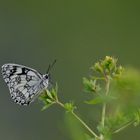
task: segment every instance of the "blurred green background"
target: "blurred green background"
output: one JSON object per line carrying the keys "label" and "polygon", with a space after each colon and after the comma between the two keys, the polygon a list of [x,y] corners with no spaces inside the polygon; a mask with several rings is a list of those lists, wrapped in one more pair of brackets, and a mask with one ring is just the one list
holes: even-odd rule
{"label": "blurred green background", "polygon": [[[99,112],[97,107],[83,105],[83,102],[87,96],[83,91],[82,81],[82,77],[88,75],[90,66],[99,59],[107,55],[110,55],[119,58],[119,62],[124,65],[130,65],[139,68],[140,64],[140,4],[138,0],[130,1],[116,0],[118,1],[108,0],[92,0],[80,1],[44,0],[36,1],[26,0],[22,1],[16,0],[0,0],[0,65],[2,65],[9,62],[22,64],[34,68],[44,74],[50,62],[51,63],[57,58],[57,62],[53,70],[51,71],[53,80],[58,82],[59,88],[59,98],[64,101],[74,100],[78,108],[78,112],[87,123],[93,128],[95,127]],[[0,119],[0,140],[22,140],[26,139],[35,140],[49,140],[47,139],[56,140],[73,140],[74,135],[78,134],[79,130],[77,130],[76,134],[70,133],[71,131],[65,117],[65,113],[60,107],[54,106],[43,112],[40,111],[42,106],[40,102],[36,101],[28,107],[19,106],[11,101],[9,92],[1,76],[1,89],[0,104],[1,108]],[[140,127],[132,128],[134,127],[130,127],[118,134],[114,135],[113,140],[122,140],[126,139],[130,140],[135,139],[140,139]],[[71,126],[75,127],[74,122],[72,122]]]}

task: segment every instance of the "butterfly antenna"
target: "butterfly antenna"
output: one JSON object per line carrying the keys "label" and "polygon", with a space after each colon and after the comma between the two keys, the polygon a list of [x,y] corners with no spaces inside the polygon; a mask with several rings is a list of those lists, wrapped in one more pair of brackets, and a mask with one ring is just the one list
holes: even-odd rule
{"label": "butterfly antenna", "polygon": [[51,69],[52,69],[56,62],[56,58],[51,65],[50,63],[47,70],[47,73],[49,73]]}

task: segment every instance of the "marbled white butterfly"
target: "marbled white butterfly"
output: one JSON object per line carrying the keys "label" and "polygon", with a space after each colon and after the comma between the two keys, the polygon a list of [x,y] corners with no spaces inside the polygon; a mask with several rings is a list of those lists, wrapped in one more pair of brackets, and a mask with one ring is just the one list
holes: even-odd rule
{"label": "marbled white butterfly", "polygon": [[[27,105],[31,103],[35,98],[39,96],[42,91],[48,88],[49,82],[49,71],[50,67],[49,66],[47,74],[41,75],[43,74],[41,74],[35,70],[28,67],[22,65],[14,64],[8,63],[10,64],[4,64],[2,67],[2,75],[4,80],[8,86],[12,99],[18,104],[23,105]],[[55,62],[52,64],[53,65]]]}

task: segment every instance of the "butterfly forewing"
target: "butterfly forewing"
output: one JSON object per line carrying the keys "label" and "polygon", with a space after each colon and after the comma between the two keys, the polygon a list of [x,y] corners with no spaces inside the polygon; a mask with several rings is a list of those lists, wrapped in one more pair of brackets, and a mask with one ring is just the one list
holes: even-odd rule
{"label": "butterfly forewing", "polygon": [[17,103],[23,105],[29,104],[29,103],[33,101],[36,96],[40,93],[43,88],[42,81],[41,83],[42,77],[42,75],[35,70],[24,66],[23,65],[11,64],[6,64],[2,66],[2,75],[9,88],[11,95],[12,99]]}

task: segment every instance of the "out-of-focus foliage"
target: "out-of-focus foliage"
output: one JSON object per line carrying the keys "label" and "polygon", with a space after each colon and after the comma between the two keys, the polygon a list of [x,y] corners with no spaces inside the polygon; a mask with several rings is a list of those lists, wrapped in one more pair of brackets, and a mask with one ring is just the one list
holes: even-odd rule
{"label": "out-of-focus foliage", "polygon": [[[91,99],[87,101],[84,102],[91,105],[102,104],[107,104],[105,122],[104,121],[105,125],[104,127],[101,122],[97,127],[99,132],[99,133],[103,134],[105,140],[106,139],[111,139],[113,133],[116,133],[124,129],[131,124],[138,125],[140,121],[140,115],[139,111],[140,105],[140,72],[137,70],[133,68],[122,68],[124,67],[118,65],[117,63],[117,59],[108,56],[103,60],[101,60],[94,65],[92,66],[93,74],[94,75],[91,75],[89,79],[85,78],[83,80],[85,91],[92,93],[93,93],[93,99]],[[105,84],[109,79],[109,88],[107,92],[109,93],[105,93],[107,89],[106,84]],[[99,75],[95,76],[96,73],[99,73]]]}
{"label": "out-of-focus foliage", "polygon": [[86,140],[86,138],[84,130],[81,126],[82,125],[78,122],[77,121],[71,114],[67,113],[65,116],[65,123],[67,127],[67,133],[69,133],[71,139],[74,140]]}
{"label": "out-of-focus foliage", "polygon": [[[71,132],[71,136],[73,140],[111,140],[114,133],[117,133],[128,127],[128,126],[133,124],[135,126],[139,125],[140,121],[140,102],[139,104],[140,98],[140,74],[138,70],[130,68],[125,68],[125,69],[121,66],[117,64],[117,59],[106,55],[105,59],[101,60],[91,67],[92,75],[88,78],[83,78],[83,83],[88,96],[90,97],[90,100],[85,101],[86,104],[93,105],[98,105],[102,106],[101,114],[102,115],[98,117],[102,119],[97,124],[96,130],[93,131],[75,112],[76,106],[71,102],[64,103],[60,102],[57,95],[58,89],[57,85],[54,89],[48,90],[41,95],[40,98],[44,103],[43,111],[44,110],[53,104],[57,104],[64,108],[67,113],[70,114],[66,118],[69,129],[67,129]],[[85,130],[80,127],[84,126]],[[78,119],[79,123],[76,121]]]}
{"label": "out-of-focus foliage", "polygon": [[[125,69],[120,77],[113,80],[111,84],[110,94],[111,94],[117,98],[118,99],[111,102],[110,102],[108,110],[109,114],[109,118],[107,118],[107,122],[111,128],[113,127],[114,130],[122,126],[124,125],[122,124],[126,124],[126,125],[130,123],[136,125],[138,125],[139,124],[140,116],[139,110],[140,106],[140,86],[140,72],[137,70],[133,68],[125,68]],[[113,123],[113,124],[111,127],[110,124]]]}
{"label": "out-of-focus foliage", "polygon": [[137,70],[133,68],[134,69],[130,68],[126,68],[125,70],[119,79],[116,79],[113,81],[111,90],[112,94],[115,94],[118,98],[119,104],[124,107],[124,108],[129,110],[134,108],[140,106],[140,101],[139,103],[140,95],[140,72]]}
{"label": "out-of-focus foliage", "polygon": [[[119,110],[120,111],[122,111],[126,113],[131,114],[139,109],[140,105],[140,101],[139,103],[140,97],[140,74],[138,70],[130,68],[125,68],[125,69],[120,78],[115,79],[112,81],[112,85],[110,90],[110,94],[116,96],[117,100],[114,101],[116,102],[112,102],[112,106],[120,109]],[[114,110],[113,108],[112,111]],[[116,110],[118,111],[118,109]]]}

